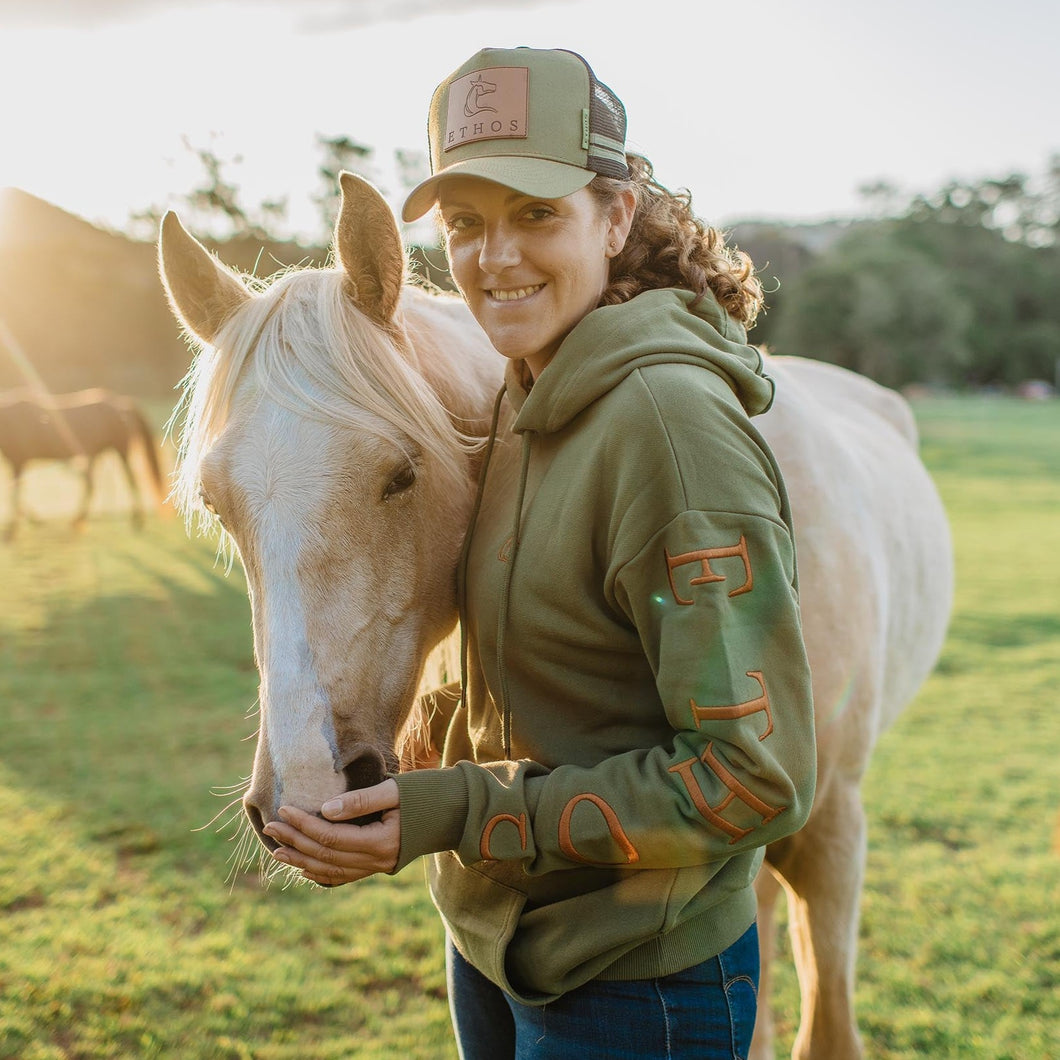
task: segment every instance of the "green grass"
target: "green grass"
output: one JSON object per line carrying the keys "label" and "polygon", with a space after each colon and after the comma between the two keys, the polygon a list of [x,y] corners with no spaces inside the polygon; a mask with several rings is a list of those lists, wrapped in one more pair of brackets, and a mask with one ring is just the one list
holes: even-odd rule
{"label": "green grass", "polygon": [[[50,519],[0,550],[0,886],[0,1058],[27,1060],[128,1057],[231,1058],[452,1058],[444,991],[441,928],[425,894],[420,869],[338,890],[262,888],[254,873],[226,882],[231,830],[200,829],[227,803],[210,791],[236,784],[251,768],[255,677],[243,578],[216,563],[212,543],[188,539],[178,521],[152,520],[143,534],[130,533],[115,510],[123,503],[118,486],[109,486],[86,533],[74,535],[57,515],[73,509],[68,478],[42,471],[30,495]],[[917,404],[924,451],[951,515],[959,568],[953,626],[937,671],[877,751],[866,785],[871,830],[868,876],[863,903],[858,1004],[868,1055],[876,1060],[920,1057],[1037,1060],[1060,1056],[1060,463],[1060,405],[941,398]],[[798,1006],[792,974],[784,973],[777,998],[782,1048],[790,1048]]]}

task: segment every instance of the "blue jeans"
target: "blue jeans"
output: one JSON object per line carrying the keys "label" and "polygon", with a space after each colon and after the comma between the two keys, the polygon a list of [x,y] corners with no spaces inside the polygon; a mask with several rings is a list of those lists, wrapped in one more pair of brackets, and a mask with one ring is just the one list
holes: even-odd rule
{"label": "blue jeans", "polygon": [[519,1004],[478,972],[449,943],[447,951],[447,974],[451,1014],[461,1060],[746,1060],[756,1015],[759,959],[757,931],[754,925],[734,944],[717,956],[676,974],[648,980],[610,981],[594,980],[541,1007]]}

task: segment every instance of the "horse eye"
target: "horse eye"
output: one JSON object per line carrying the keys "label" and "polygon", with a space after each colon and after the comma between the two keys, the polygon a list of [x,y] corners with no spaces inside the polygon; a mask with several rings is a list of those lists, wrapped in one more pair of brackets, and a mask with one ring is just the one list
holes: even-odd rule
{"label": "horse eye", "polygon": [[410,489],[416,480],[416,471],[411,463],[405,463],[389,482],[383,493],[383,501]]}
{"label": "horse eye", "polygon": [[202,505],[209,513],[215,516],[218,514],[214,505],[205,491],[200,489],[199,498]]}

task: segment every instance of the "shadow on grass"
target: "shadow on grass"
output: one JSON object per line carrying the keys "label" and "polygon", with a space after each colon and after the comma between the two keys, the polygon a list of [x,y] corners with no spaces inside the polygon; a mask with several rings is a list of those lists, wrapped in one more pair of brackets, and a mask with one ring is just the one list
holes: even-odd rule
{"label": "shadow on grass", "polygon": [[963,611],[955,615],[950,626],[949,637],[953,643],[971,647],[1004,649],[1026,647],[1060,639],[1060,614],[1033,612],[1006,615],[1000,620],[997,613],[986,612],[978,613]]}
{"label": "shadow on grass", "polygon": [[250,769],[253,745],[240,741],[253,736],[257,678],[253,658],[249,608],[241,572],[217,565],[211,543],[187,539],[181,526],[150,525],[141,535],[98,523],[75,540],[64,530],[46,528],[0,555],[0,576],[7,584],[12,603],[0,618],[0,721],[5,769],[21,785],[61,804],[82,823],[82,834],[126,857],[162,852],[175,858],[217,858],[219,837],[191,830],[206,825],[223,804],[210,793],[213,787],[236,784]]}

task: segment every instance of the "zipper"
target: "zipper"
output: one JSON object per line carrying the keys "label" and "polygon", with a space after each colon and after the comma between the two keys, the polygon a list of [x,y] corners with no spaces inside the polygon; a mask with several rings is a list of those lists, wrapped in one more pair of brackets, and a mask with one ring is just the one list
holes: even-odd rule
{"label": "zipper", "polygon": [[526,431],[523,436],[521,467],[511,540],[511,544],[498,613],[497,653],[502,713],[502,741],[506,759],[511,760],[511,736],[512,716],[507,671],[504,664],[505,644],[514,568],[519,545],[521,522],[531,450],[531,431]]}
{"label": "zipper", "polygon": [[460,555],[457,578],[457,598],[460,635],[460,659],[461,695],[459,709],[467,709],[468,647],[466,589],[471,540],[481,508],[487,475],[495,443],[502,403],[506,393],[506,387],[502,386],[495,400],[489,433],[477,484],[476,495]]}

